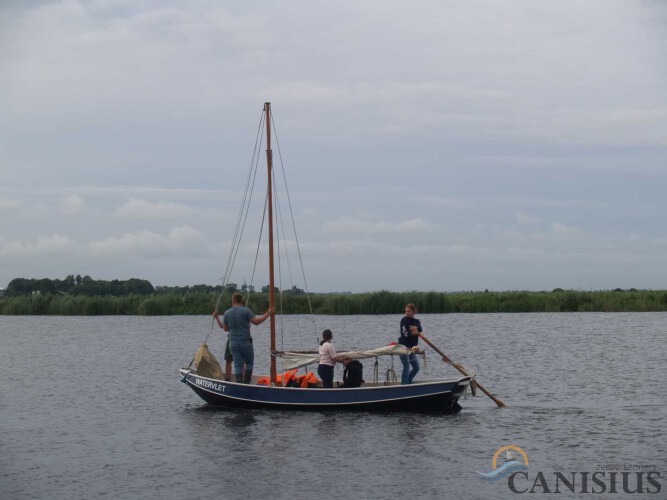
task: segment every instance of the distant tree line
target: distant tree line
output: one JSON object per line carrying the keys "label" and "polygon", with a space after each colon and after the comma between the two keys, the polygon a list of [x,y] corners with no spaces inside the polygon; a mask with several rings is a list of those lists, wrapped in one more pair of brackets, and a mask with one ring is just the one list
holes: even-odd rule
{"label": "distant tree line", "polygon": [[150,281],[134,278],[126,280],[96,280],[87,275],[68,275],[64,280],[47,278],[37,279],[15,278],[8,285],[5,291],[6,297],[12,297],[39,294],[45,295],[49,294],[95,296],[107,296],[118,297],[130,295],[150,295],[156,291]]}
{"label": "distant tree line", "polygon": [[[215,286],[203,284],[188,286],[153,286],[150,281],[134,278],[126,280],[96,280],[87,275],[83,276],[78,275],[68,275],[64,280],[43,278],[39,279],[15,278],[8,285],[4,292],[6,297],[15,297],[33,295],[48,295],[104,296],[121,297],[135,295],[145,296],[154,295],[221,294],[223,287],[219,285]],[[224,288],[225,292],[233,293],[238,292],[245,294],[251,294],[256,292],[255,287],[245,283],[239,287],[236,283],[228,283]],[[286,289],[283,293],[295,295],[305,295],[304,290],[294,286],[290,289]],[[261,287],[261,293],[269,293],[269,284]],[[281,291],[274,287],[277,294]]]}

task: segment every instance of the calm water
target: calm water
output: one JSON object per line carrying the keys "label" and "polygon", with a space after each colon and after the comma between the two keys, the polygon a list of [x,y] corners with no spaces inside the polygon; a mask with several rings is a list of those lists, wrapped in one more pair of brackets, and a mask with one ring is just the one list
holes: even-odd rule
{"label": "calm water", "polygon": [[[531,480],[538,471],[596,471],[598,464],[654,464],[663,476],[660,495],[582,495],[578,498],[667,498],[667,432],[667,388],[665,380],[667,313],[592,314],[419,315],[430,339],[456,361],[476,370],[480,381],[509,405],[501,411],[483,394],[461,401],[463,412],[453,416],[356,413],[235,411],[210,408],[180,381],[177,369],[186,365],[211,329],[211,318],[199,316],[167,317],[0,317],[0,499],[44,498],[53,499],[269,498],[457,498],[472,499],[540,497],[510,493],[506,480],[487,484],[474,471],[490,472],[493,453],[506,444],[518,445],[529,455]],[[337,349],[378,347],[395,339],[400,315],[388,316],[316,317],[316,329],[332,328]],[[296,328],[307,333],[292,348],[312,348],[315,334],[310,318],[286,318],[285,330]],[[458,374],[430,351],[420,377],[454,376]],[[264,325],[254,329],[258,371],[266,367],[267,330]],[[222,359],[223,337],[216,328],[208,345]],[[365,361],[365,379],[371,378],[372,362]],[[389,361],[382,361],[380,371],[385,372]],[[549,498],[574,498],[564,493]]]}

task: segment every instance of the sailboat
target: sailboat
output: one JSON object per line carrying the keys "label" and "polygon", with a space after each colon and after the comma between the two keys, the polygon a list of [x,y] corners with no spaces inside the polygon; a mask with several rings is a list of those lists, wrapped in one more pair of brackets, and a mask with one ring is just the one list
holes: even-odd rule
{"label": "sailboat", "polygon": [[[197,367],[189,366],[180,370],[182,380],[207,403],[217,406],[255,408],[314,410],[379,410],[456,412],[460,410],[459,399],[472,382],[474,387],[474,375],[464,372],[464,376],[448,379],[414,380],[410,385],[403,385],[393,376],[382,382],[376,378],[360,387],[346,388],[341,387],[323,388],[320,381],[315,386],[301,387],[283,386],[277,373],[276,358],[281,356],[284,370],[292,370],[318,363],[317,352],[300,352],[278,351],[276,344],[276,317],[272,314],[270,319],[270,372],[268,376],[254,375],[248,384],[215,378],[198,372]],[[266,153],[268,181],[266,205],[268,228],[269,307],[275,308],[274,236],[273,184],[273,153],[271,147],[271,104],[266,102],[263,109],[266,137]],[[409,354],[411,350],[401,345],[389,345],[366,351],[351,351],[338,353],[350,359],[377,358],[384,355],[392,356]],[[257,383],[264,378],[265,384]]]}

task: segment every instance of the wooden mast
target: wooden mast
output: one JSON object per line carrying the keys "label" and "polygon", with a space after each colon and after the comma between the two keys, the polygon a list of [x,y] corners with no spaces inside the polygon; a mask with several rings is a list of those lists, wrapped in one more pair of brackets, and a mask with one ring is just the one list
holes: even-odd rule
{"label": "wooden mast", "polygon": [[[269,308],[275,307],[274,265],[273,236],[274,232],[273,227],[272,174],[271,126],[270,102],[266,102],[264,106],[266,126],[267,144],[267,167],[268,179],[267,192],[269,247]],[[276,327],[275,314],[270,314],[270,332],[271,350],[270,373],[270,380],[274,386],[277,382],[276,359],[273,354],[276,349]]]}

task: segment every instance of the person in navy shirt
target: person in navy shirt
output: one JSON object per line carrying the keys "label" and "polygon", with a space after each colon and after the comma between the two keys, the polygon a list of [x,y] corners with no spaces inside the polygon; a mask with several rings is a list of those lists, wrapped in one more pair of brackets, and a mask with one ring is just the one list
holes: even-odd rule
{"label": "person in navy shirt", "polygon": [[[400,335],[398,343],[410,349],[416,348],[419,340],[419,335],[422,331],[421,322],[413,316],[417,313],[417,307],[413,304],[408,304],[405,308],[405,316],[401,319],[400,326]],[[414,378],[421,368],[417,359],[417,355],[413,352],[408,355],[401,355],[400,359],[403,365],[401,384],[406,385],[411,384]]]}

